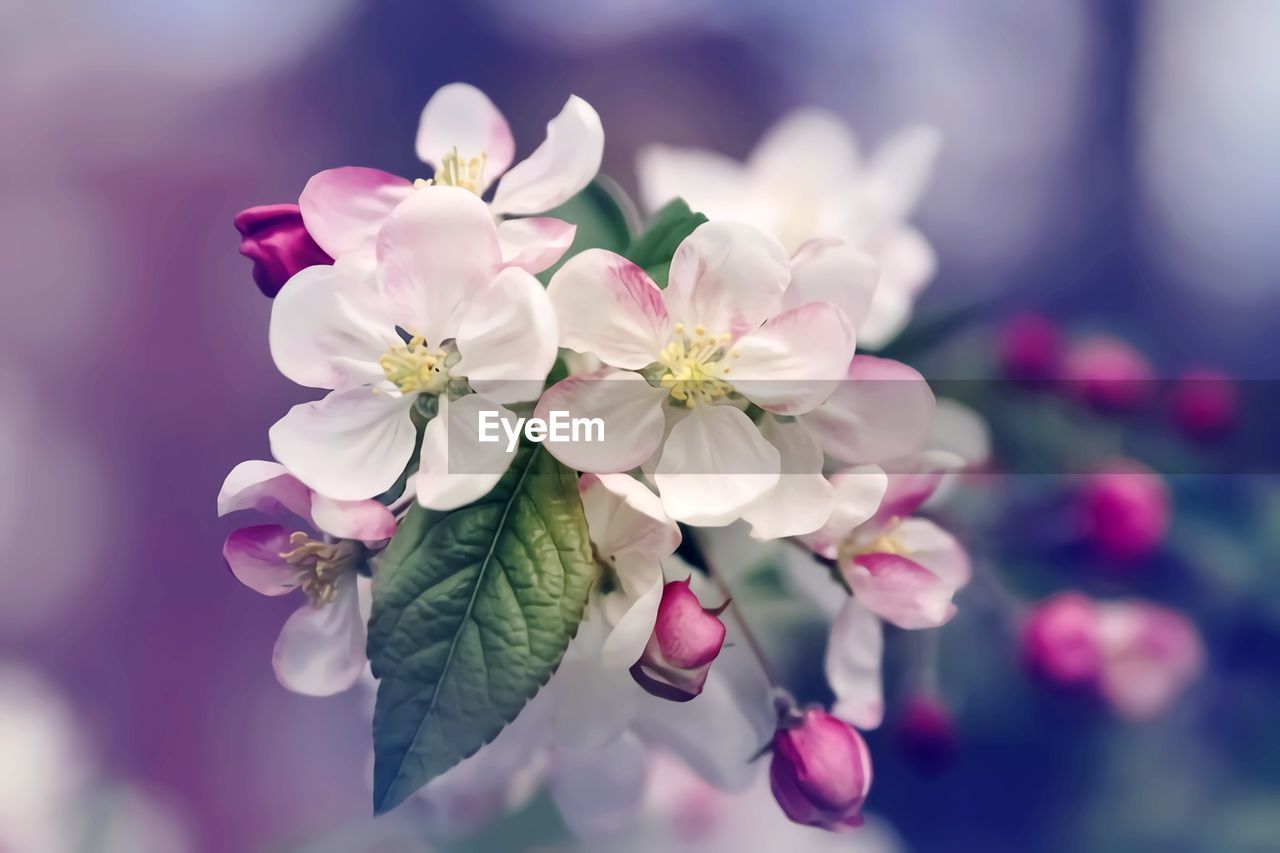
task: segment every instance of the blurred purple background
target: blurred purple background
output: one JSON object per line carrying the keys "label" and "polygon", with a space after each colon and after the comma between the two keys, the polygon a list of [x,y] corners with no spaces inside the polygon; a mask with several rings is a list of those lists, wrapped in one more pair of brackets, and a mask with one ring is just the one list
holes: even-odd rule
{"label": "blurred purple background", "polygon": [[271,674],[270,648],[294,601],[267,601],[232,581],[218,552],[231,523],[215,518],[214,499],[224,474],[240,459],[267,457],[266,428],[292,403],[309,397],[274,372],[265,339],[270,306],[253,285],[230,220],[247,205],[294,200],[307,177],[323,168],[354,163],[417,175],[411,143],[422,103],[440,85],[460,79],[482,87],[507,115],[525,154],[569,93],[586,97],[600,112],[607,136],[604,172],[634,189],[633,152],[650,141],[701,145],[742,157],[788,108],[815,103],[841,111],[872,144],[899,125],[927,120],[944,130],[946,147],[918,221],[941,254],[941,272],[917,316],[988,294],[1004,294],[1004,313],[1031,306],[1137,339],[1167,372],[1207,361],[1246,377],[1273,378],[1280,209],[1280,7],[1265,0],[1205,4],[995,0],[789,3],[476,0],[464,5],[403,2],[145,2],[123,4],[6,2],[0,9],[4,159],[0,160],[0,533],[6,546],[0,569],[0,658],[34,669],[69,703],[107,778],[132,779],[172,812],[198,850],[256,850],[300,840],[368,814],[368,743],[357,695],[315,701],[284,692]]}

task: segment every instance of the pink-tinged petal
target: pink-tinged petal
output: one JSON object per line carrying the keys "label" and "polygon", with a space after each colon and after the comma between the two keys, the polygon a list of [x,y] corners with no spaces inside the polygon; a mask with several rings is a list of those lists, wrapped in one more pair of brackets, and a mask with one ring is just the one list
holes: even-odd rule
{"label": "pink-tinged petal", "polygon": [[630,669],[631,675],[644,690],[654,696],[676,702],[690,701],[701,693],[713,662],[723,647],[727,628],[714,611],[705,610],[686,580],[665,583],[651,635],[642,654]]}
{"label": "pink-tinged petal", "polygon": [[321,531],[337,538],[374,542],[390,539],[394,535],[396,528],[395,517],[387,507],[375,500],[351,501],[337,500],[316,494],[313,500],[311,511],[315,526]]}
{"label": "pink-tinged petal", "polygon": [[932,573],[943,583],[956,590],[966,585],[972,577],[970,560],[966,550],[952,534],[927,519],[921,518],[906,518],[892,530],[892,537],[897,546],[915,561]]}
{"label": "pink-tinged petal", "polygon": [[780,471],[780,457],[776,448],[764,439],[756,425],[739,409],[725,405],[696,406],[691,413],[673,426],[667,438],[653,478],[659,489],[665,511],[674,519],[701,526],[722,526],[736,519],[746,507],[777,484]]}
{"label": "pink-tinged petal", "polygon": [[934,418],[935,398],[925,379],[915,369],[896,361],[858,354],[850,362],[844,379],[822,405],[804,416],[803,420],[813,431],[827,453],[847,463],[878,463],[912,455],[924,446]]}
{"label": "pink-tinged petal", "polygon": [[418,157],[433,167],[438,175],[445,157],[454,153],[464,161],[482,156],[486,157],[479,192],[483,193],[494,180],[508,169],[514,156],[514,138],[503,115],[485,94],[473,86],[463,83],[453,83],[441,88],[429,99],[421,114],[415,148]]}
{"label": "pink-tinged petal", "polygon": [[956,612],[950,601],[955,589],[913,559],[890,553],[870,553],[857,556],[845,569],[846,577],[856,597],[871,612],[900,628],[909,629],[934,628],[946,623]]}
{"label": "pink-tinged petal", "polygon": [[620,832],[633,823],[644,802],[645,785],[648,779],[648,753],[643,742],[632,732],[624,732],[609,743],[590,749],[564,749],[557,752],[550,779],[551,796],[565,822],[576,838],[588,841],[617,841]]}
{"label": "pink-tinged petal", "polygon": [[691,330],[701,324],[712,335],[729,334],[736,338],[753,329],[778,313],[790,275],[789,265],[783,247],[772,238],[749,226],[734,222],[712,221],[700,226],[676,248],[670,268],[668,285],[664,297],[671,319]]}
{"label": "pink-tinged petal", "polygon": [[764,541],[812,533],[827,523],[834,505],[834,489],[822,474],[823,460],[822,451],[803,425],[796,422],[782,423],[771,417],[766,417],[761,424],[762,435],[779,451],[781,472],[777,485],[743,510],[742,517],[752,526],[751,537]]}
{"label": "pink-tinged petal", "polygon": [[[479,394],[471,394],[452,401],[441,397],[439,414],[428,423],[424,433],[419,471],[415,477],[418,503],[425,507],[438,510],[450,510],[475,501],[489,492],[510,466],[519,444],[509,449],[509,439],[501,424],[505,422],[512,430],[516,428],[518,416],[496,402]],[[493,422],[493,427],[484,430],[483,415]]]}
{"label": "pink-tinged petal", "polygon": [[489,286],[473,297],[455,337],[461,359],[453,369],[456,375],[466,377],[474,391],[502,404],[536,399],[557,356],[557,324],[554,310],[545,290],[531,274],[519,268],[508,268],[501,271]]}
{"label": "pink-tinged petal", "polygon": [[410,332],[424,337],[430,346],[454,336],[470,297],[489,285],[502,262],[496,226],[486,204],[474,194],[458,187],[440,186],[416,191],[391,213],[377,237],[377,281],[382,294],[396,307],[399,324]]}
{"label": "pink-tinged petal", "polygon": [[880,467],[873,465],[865,465],[846,469],[834,475],[831,479],[834,495],[832,512],[823,528],[805,541],[815,552],[827,558],[835,558],[841,543],[851,535],[858,527],[874,517],[882,503],[888,488],[889,479]]}
{"label": "pink-tinged petal", "polygon": [[904,466],[897,466],[888,473],[888,488],[872,523],[878,526],[892,523],[894,519],[905,518],[913,514],[935,493],[949,469],[942,463],[952,459],[949,454],[942,455],[927,453],[914,458]]}
{"label": "pink-tinged petal", "polygon": [[493,196],[492,210],[500,214],[528,214],[546,211],[563,203],[587,186],[599,171],[603,153],[604,134],[598,114],[587,102],[576,96],[570,96],[560,113],[548,123],[546,139],[527,159],[517,164],[504,175]]}
{"label": "pink-tinged petal", "polygon": [[228,474],[218,496],[218,515],[222,516],[235,511],[250,509],[269,514],[274,514],[284,509],[303,519],[310,519],[312,495],[310,490],[279,463],[261,460],[248,460],[240,463]]}
{"label": "pink-tinged petal", "polygon": [[544,271],[558,261],[571,246],[577,229],[577,225],[549,217],[528,217],[502,221],[497,227],[504,265],[518,267],[534,274]]}
{"label": "pink-tinged petal", "polygon": [[393,209],[412,194],[412,184],[406,179],[375,169],[360,167],[345,167],[319,172],[308,181],[299,198],[299,205],[306,228],[318,245],[334,258],[350,255],[372,255],[378,231]]}
{"label": "pink-tinged petal", "polygon": [[234,225],[242,237],[239,252],[253,261],[253,277],[260,290],[268,297],[274,297],[291,277],[301,270],[314,265],[333,264],[333,259],[319,247],[306,228],[298,204],[275,204],[252,207],[242,211],[234,217]]}
{"label": "pink-tinged petal", "polygon": [[785,187],[793,185],[798,181],[821,187],[837,186],[854,178],[859,170],[859,156],[856,140],[847,123],[839,116],[827,110],[809,107],[793,111],[772,127],[758,143],[749,160],[749,169],[753,178],[774,186]]}
{"label": "pink-tinged petal", "polygon": [[640,481],[626,474],[589,474],[579,477],[579,489],[592,541],[601,556],[610,561],[622,556],[629,555],[646,558],[654,562],[673,553],[681,541],[679,527],[666,515],[658,496]]}
{"label": "pink-tinged petal", "polygon": [[289,531],[278,525],[258,525],[235,530],[226,539],[223,548],[224,558],[235,577],[246,586],[263,595],[276,596],[285,594],[297,588],[303,574],[298,568],[286,562],[280,555],[291,550]]}
{"label": "pink-tinged petal", "polygon": [[1193,624],[1181,613],[1147,602],[1121,601],[1098,604],[1097,636],[1103,659],[1099,689],[1112,708],[1123,718],[1134,721],[1147,721],[1166,711],[1203,669],[1204,655],[1202,642]]}
{"label": "pink-tinged petal", "polygon": [[403,343],[395,332],[396,323],[382,310],[384,306],[370,277],[345,260],[334,265],[311,267],[299,273],[273,302],[269,332],[269,342],[273,359],[280,372],[295,382],[310,387],[336,389],[375,384],[385,378],[378,361],[389,348]]}
{"label": "pink-tinged petal", "polygon": [[774,736],[770,772],[771,789],[779,805],[789,818],[796,823],[837,831],[862,825],[861,808],[873,780],[869,750],[855,729],[847,722],[815,708],[804,713],[798,721],[784,723]]}
{"label": "pink-tinged petal", "polygon": [[636,468],[654,453],[662,439],[664,418],[662,404],[667,395],[664,389],[651,387],[640,375],[625,371],[602,370],[565,379],[545,391],[535,408],[535,416],[549,422],[559,411],[561,419],[599,419],[601,429],[591,428],[591,440],[570,441],[549,441],[545,447],[559,460],[575,470],[598,473],[615,473]]}
{"label": "pink-tinged petal", "polygon": [[281,630],[273,654],[273,665],[277,678],[282,685],[293,692],[311,696],[329,696],[353,687],[365,667],[365,624],[361,617],[354,573],[348,572],[338,580],[334,601],[319,607],[305,605],[291,615]]}
{"label": "pink-tinged petal", "polygon": [[272,427],[269,434],[272,454],[314,491],[339,500],[362,500],[381,494],[395,483],[412,456],[416,434],[409,411],[413,398],[374,393],[370,388],[358,388],[346,391],[334,391],[322,400],[296,405]]}
{"label": "pink-tinged petal", "polygon": [[636,166],[640,197],[646,209],[656,211],[669,202],[678,198],[685,200],[692,210],[702,213],[712,220],[726,219],[754,223],[762,221],[766,218],[750,215],[754,202],[745,168],[738,161],[717,152],[656,145],[642,147],[637,155]]}
{"label": "pink-tinged petal", "polygon": [[787,310],[741,338],[734,344],[730,378],[736,390],[766,410],[785,415],[796,415],[811,411],[823,403],[835,390],[853,357],[855,343],[852,326],[839,308],[831,303],[815,302]]}
{"label": "pink-tinged petal", "polygon": [[881,678],[881,669],[884,641],[881,620],[854,598],[849,598],[837,614],[832,625],[825,656],[825,672],[828,683],[837,698],[832,713],[863,730],[876,729],[883,722],[884,706]]}
{"label": "pink-tinged petal", "polygon": [[643,563],[645,569],[652,573],[652,579],[647,590],[632,603],[617,620],[601,648],[600,657],[603,666],[624,669],[629,667],[641,657],[652,634],[663,592],[664,582],[660,564],[643,562],[639,557],[631,557],[622,561],[623,570],[636,568]]}
{"label": "pink-tinged petal", "polygon": [[560,345],[579,352],[594,354],[609,365],[630,369],[640,369],[655,361],[670,336],[671,323],[662,293],[642,269],[620,256],[602,249],[590,249],[571,258],[553,277],[547,289],[559,319]]}
{"label": "pink-tinged petal", "polygon": [[942,135],[936,127],[920,125],[898,131],[875,150],[867,165],[867,191],[882,216],[888,219],[905,219],[914,210],[929,181],[942,144]]}
{"label": "pink-tinged petal", "polygon": [[812,302],[829,302],[841,308],[856,330],[868,313],[880,276],[879,265],[875,259],[860,249],[832,240],[813,240],[801,247],[792,260],[790,283],[784,295],[783,307],[791,308]]}
{"label": "pink-tinged petal", "polygon": [[1032,673],[1052,685],[1075,688],[1092,687],[1100,674],[1103,664],[1103,652],[1099,639],[1099,608],[1093,600],[1078,592],[1063,592],[1030,606],[1023,622],[1019,639],[1021,656]]}

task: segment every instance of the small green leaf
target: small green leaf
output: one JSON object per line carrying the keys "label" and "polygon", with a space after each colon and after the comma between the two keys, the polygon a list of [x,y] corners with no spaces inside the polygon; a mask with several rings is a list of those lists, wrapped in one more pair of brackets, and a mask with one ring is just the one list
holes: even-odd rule
{"label": "small green leaf", "polygon": [[663,207],[655,216],[645,232],[632,240],[625,253],[627,257],[650,273],[660,285],[665,286],[667,270],[677,246],[699,226],[707,221],[707,217],[700,213],[693,212],[683,199],[675,199]]}
{"label": "small green leaf", "polygon": [[570,258],[587,249],[600,248],[622,254],[631,241],[630,218],[626,212],[634,207],[619,187],[604,179],[598,179],[559,207],[540,215],[559,219],[575,224],[577,228],[572,246],[558,262],[537,276],[544,285],[549,283],[551,276]]}
{"label": "small green leaf", "polygon": [[476,503],[445,513],[413,506],[382,556],[377,573],[368,647],[374,675],[380,679],[374,717],[375,774],[374,803],[379,814],[396,806],[419,788],[493,739],[552,675],[581,620],[594,572],[587,528],[574,474],[538,445],[524,445],[497,487]]}

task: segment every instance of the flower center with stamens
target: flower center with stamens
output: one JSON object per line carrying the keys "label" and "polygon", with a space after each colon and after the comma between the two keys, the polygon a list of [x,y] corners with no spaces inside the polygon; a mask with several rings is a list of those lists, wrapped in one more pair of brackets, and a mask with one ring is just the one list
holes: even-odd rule
{"label": "flower center with stamens", "polygon": [[357,543],[345,540],[333,543],[328,543],[314,539],[304,532],[299,531],[291,534],[289,542],[291,549],[280,553],[280,558],[304,571],[304,576],[299,585],[308,598],[311,605],[318,608],[332,602],[336,594],[336,583],[345,571],[353,569],[360,550]]}
{"label": "flower center with stamens", "polygon": [[483,183],[483,174],[487,159],[487,152],[482,152],[477,156],[463,159],[456,147],[443,158],[439,169],[432,179],[417,179],[413,184],[418,189],[434,185],[459,187],[480,196]]}
{"label": "flower center with stamens", "polygon": [[672,398],[687,406],[717,402],[732,393],[734,387],[727,378],[731,370],[729,363],[732,358],[738,357],[739,353],[731,348],[732,337],[728,334],[712,335],[701,325],[694,328],[692,337],[687,332],[683,323],[674,325],[674,337],[660,353],[658,363],[666,370],[658,375],[659,385],[668,390]]}
{"label": "flower center with stamens", "polygon": [[414,336],[405,344],[391,347],[378,361],[387,378],[404,394],[428,393],[438,395],[446,390],[451,379],[449,370],[458,360],[458,353],[448,353],[444,348],[428,349],[422,336]]}
{"label": "flower center with stamens", "polygon": [[847,539],[839,548],[838,559],[841,564],[862,555],[878,553],[882,554],[905,555],[909,552],[894,535],[903,519],[895,516],[888,521],[875,537],[869,540]]}

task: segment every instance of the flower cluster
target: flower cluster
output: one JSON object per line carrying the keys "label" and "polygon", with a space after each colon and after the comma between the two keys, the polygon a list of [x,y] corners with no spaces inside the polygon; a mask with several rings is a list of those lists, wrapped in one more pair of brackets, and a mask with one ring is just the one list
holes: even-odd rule
{"label": "flower cluster", "polygon": [[[639,234],[597,176],[605,139],[596,111],[574,96],[548,125],[546,140],[518,165],[507,121],[480,91],[460,83],[438,90],[423,110],[416,148],[431,176],[412,180],[369,168],[337,168],[313,176],[294,204],[248,209],[235,220],[258,285],[272,299],[269,350],[282,375],[324,396],[292,407],[268,431],[273,461],[244,461],[228,474],[218,511],[287,513],[296,522],[245,527],[228,536],[223,555],[240,582],[266,596],[301,590],[307,601],[285,624],[273,655],[279,681],[295,691],[324,696],[361,682],[374,686],[375,807],[385,811],[411,798],[445,823],[467,822],[468,804],[507,805],[529,781],[545,781],[573,830],[592,837],[639,804],[654,750],[676,754],[705,780],[728,791],[750,788],[757,753],[772,752],[769,780],[778,805],[795,822],[834,830],[857,826],[871,785],[871,755],[857,730],[878,727],[885,713],[880,674],[886,626],[916,632],[948,623],[973,572],[966,548],[928,513],[963,462],[937,424],[974,418],[940,402],[912,366],[858,350],[887,343],[908,320],[913,298],[932,276],[936,259],[907,218],[923,188],[938,140],[923,128],[893,138],[862,165],[843,126],[826,113],[802,113],[783,122],[744,167],[698,153],[652,148],[641,157],[641,180],[653,217]],[[773,559],[832,617],[824,671],[836,700],[831,709],[795,706],[732,594],[738,568],[718,559],[726,540]],[[1116,549],[1163,533],[1146,496],[1097,485],[1088,522]],[[1119,666],[1137,643],[1118,618],[1099,615],[1089,642],[1125,635],[1124,650],[1094,654]],[[1051,357],[1020,338],[1006,346],[1019,374],[1035,375]],[[545,433],[561,416],[596,427],[562,441]],[[524,423],[524,440],[492,441],[487,424]],[[929,732],[950,732],[942,710],[927,718]],[[1124,512],[1127,535],[1106,524]],[[1111,683],[1096,660],[1089,677]]]}

